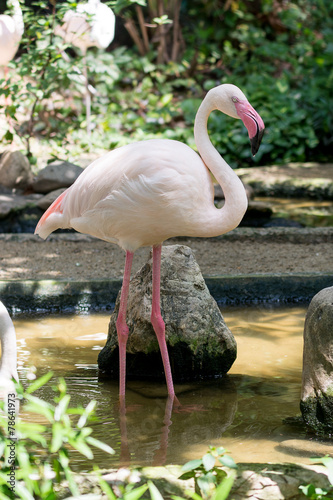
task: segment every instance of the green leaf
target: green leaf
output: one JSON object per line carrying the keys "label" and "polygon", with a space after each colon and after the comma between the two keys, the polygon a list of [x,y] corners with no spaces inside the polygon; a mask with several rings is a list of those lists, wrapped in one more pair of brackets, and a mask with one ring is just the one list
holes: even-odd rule
{"label": "green leaf", "polygon": [[86,438],[86,441],[91,445],[104,451],[109,454],[114,454],[115,452],[110,446],[103,442],[94,438],[89,436],[89,437]]}
{"label": "green leaf", "polygon": [[107,496],[107,498],[113,500],[117,500],[117,496],[114,493],[110,485],[99,475],[98,481],[99,479],[99,484],[102,490]]}
{"label": "green leaf", "polygon": [[195,477],[196,474],[195,470],[191,470],[187,472],[186,472],[180,476],[179,477],[180,480],[187,480],[192,478]]}
{"label": "green leaf", "polygon": [[75,481],[71,470],[69,466],[69,460],[67,455],[65,451],[60,449],[59,454],[59,460],[62,467],[64,471],[71,493],[75,496],[79,496],[79,493],[77,485]]}
{"label": "green leaf", "polygon": [[93,413],[97,403],[96,401],[91,401],[87,406],[84,411],[84,412],[81,416],[78,422],[77,427],[81,428],[84,427],[84,426],[91,415]]}
{"label": "green leaf", "polygon": [[26,390],[26,394],[30,394],[34,392],[38,389],[43,386],[52,378],[53,374],[54,373],[50,371],[38,379],[36,380],[31,384],[29,386]]}
{"label": "green leaf", "polygon": [[52,427],[52,439],[50,449],[51,453],[55,453],[56,452],[60,449],[63,444],[63,436],[64,436],[62,423],[58,422],[55,422]]}
{"label": "green leaf", "polygon": [[143,494],[147,491],[148,487],[147,483],[125,494],[124,500],[137,500],[141,498]]}
{"label": "green leaf", "polygon": [[209,493],[211,489],[212,484],[210,480],[210,479],[205,476],[201,476],[196,479],[196,481],[198,486],[203,494],[204,497],[208,496]]}
{"label": "green leaf", "polygon": [[52,405],[34,396],[29,395],[31,394],[26,394],[25,397],[28,401],[28,402],[29,403],[24,405],[24,409],[29,412],[31,412],[43,415],[50,423],[53,423],[54,419],[54,409]]}
{"label": "green leaf", "polygon": [[207,454],[203,456],[202,461],[204,467],[206,471],[209,471],[214,467],[215,463],[215,458],[211,453],[207,453]]}
{"label": "green leaf", "polygon": [[19,482],[16,482],[15,487],[15,494],[20,498],[23,500],[34,500],[34,498],[25,486],[23,486],[23,484]]}
{"label": "green leaf", "polygon": [[203,465],[203,463],[202,459],[195,459],[185,463],[182,467],[182,471],[187,472],[198,468]]}
{"label": "green leaf", "polygon": [[60,401],[56,407],[55,409],[54,418],[56,421],[60,421],[66,412],[68,405],[70,401],[70,395],[66,394]]}
{"label": "green leaf", "polygon": [[78,451],[89,459],[93,459],[93,453],[89,446],[86,444],[84,440],[80,439],[69,439],[68,441],[70,445]]}
{"label": "green leaf", "polygon": [[213,496],[212,500],[226,500],[228,497],[236,477],[236,472],[233,470],[220,484],[216,489],[216,491],[214,495]]}
{"label": "green leaf", "polygon": [[233,458],[227,455],[225,455],[221,457],[220,456],[219,460],[221,464],[232,469],[236,469],[237,467],[237,465],[233,459]]}
{"label": "green leaf", "polygon": [[152,481],[148,481],[148,485],[151,497],[151,500],[163,500],[163,498],[157,487],[156,487]]}

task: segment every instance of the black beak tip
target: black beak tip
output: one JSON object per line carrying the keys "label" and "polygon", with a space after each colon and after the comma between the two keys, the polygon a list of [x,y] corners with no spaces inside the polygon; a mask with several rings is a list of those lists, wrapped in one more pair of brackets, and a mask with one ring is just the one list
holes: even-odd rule
{"label": "black beak tip", "polygon": [[251,145],[251,151],[253,156],[255,156],[259,149],[264,133],[264,128],[263,130],[259,130],[258,128],[256,135],[250,139]]}

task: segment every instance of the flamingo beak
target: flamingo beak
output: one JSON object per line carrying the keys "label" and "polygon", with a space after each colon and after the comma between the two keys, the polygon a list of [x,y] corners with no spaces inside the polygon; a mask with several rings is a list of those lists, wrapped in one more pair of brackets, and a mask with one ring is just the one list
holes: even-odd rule
{"label": "flamingo beak", "polygon": [[265,126],[263,120],[253,107],[252,107],[248,101],[236,101],[235,104],[237,115],[240,117],[248,131],[249,136],[251,144],[251,151],[253,156],[255,156],[259,149],[264,132]]}

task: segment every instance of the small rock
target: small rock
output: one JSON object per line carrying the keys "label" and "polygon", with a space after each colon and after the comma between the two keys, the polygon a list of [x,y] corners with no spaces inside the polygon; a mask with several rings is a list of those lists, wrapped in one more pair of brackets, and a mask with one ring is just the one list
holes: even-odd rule
{"label": "small rock", "polygon": [[28,208],[34,208],[38,203],[40,199],[41,195],[37,194],[31,194],[26,196],[13,194],[0,194],[0,219],[3,219],[13,212],[17,213],[22,211]]}
{"label": "small rock", "polygon": [[19,151],[6,151],[1,155],[0,162],[0,184],[10,189],[19,189],[24,190],[32,184],[33,176],[28,159]]}
{"label": "small rock", "polygon": [[82,168],[69,162],[57,160],[40,171],[32,183],[32,187],[35,192],[42,193],[47,193],[62,188],[66,188],[72,185],[79,175],[83,172]]}
{"label": "small rock", "polygon": [[301,407],[303,419],[308,426],[317,432],[327,432],[331,434],[333,430],[333,331],[332,327],[333,323],[333,287],[329,287],[322,290],[313,297],[307,312],[304,330],[303,373],[302,382]]}
{"label": "small rock", "polygon": [[44,196],[38,201],[37,205],[40,209],[45,210],[47,210],[52,203],[57,199],[57,197],[61,195],[67,188],[60,188],[58,189],[50,192]]}
{"label": "small rock", "polygon": [[[215,301],[210,294],[190,248],[181,245],[163,246],[161,269],[161,311],[166,327],[166,335],[170,359],[174,380],[192,379],[222,375],[230,369],[236,357],[236,344],[235,339],[226,325]],[[127,372],[129,376],[150,377],[158,378],[164,377],[161,357],[156,336],[150,321],[151,309],[152,257],[131,280],[128,302],[127,319],[129,334],[127,345]],[[115,310],[110,319],[108,339],[98,358],[99,368],[106,371],[117,379],[119,370],[118,353],[118,343],[116,329],[116,320],[119,308],[120,296],[119,292],[116,303]]]}

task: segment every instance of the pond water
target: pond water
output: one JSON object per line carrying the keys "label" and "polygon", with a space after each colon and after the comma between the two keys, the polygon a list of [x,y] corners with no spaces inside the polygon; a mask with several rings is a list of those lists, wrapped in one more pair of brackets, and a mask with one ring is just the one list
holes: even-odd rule
{"label": "pond water", "polygon": [[[109,317],[105,315],[52,316],[18,319],[14,321],[17,330],[19,375],[25,385],[28,366],[38,366],[37,376],[53,369],[55,376],[65,376],[72,405],[87,405],[90,400],[97,400],[97,414],[99,421],[91,424],[94,430],[94,436],[106,442],[117,451],[112,457],[96,450],[94,462],[102,468],[123,465],[158,465],[175,463],[180,464],[203,455],[209,445],[224,446],[237,462],[287,462],[291,461],[309,463],[309,457],[333,452],[333,444],[308,435],[302,429],[283,422],[285,418],[299,415],[302,362],[302,339],[305,308],[272,308],[251,306],[251,308],[225,308],[222,313],[238,344],[238,356],[228,376],[217,380],[174,385],[182,407],[182,411],[170,413],[164,382],[127,381],[126,414],[120,409],[118,401],[118,382],[105,380],[98,375],[97,356],[105,342]],[[92,468],[84,457],[74,454],[75,469],[84,471]],[[40,398],[51,401],[54,395],[51,382],[37,392]],[[36,421],[36,415],[24,414],[24,418]]]}
{"label": "pond water", "polygon": [[307,227],[328,227],[333,225],[333,205],[331,200],[302,199],[294,198],[273,198],[275,197],[264,198],[256,197],[254,201],[260,201],[271,208],[273,211],[273,218],[283,218],[292,220],[298,222]]}

